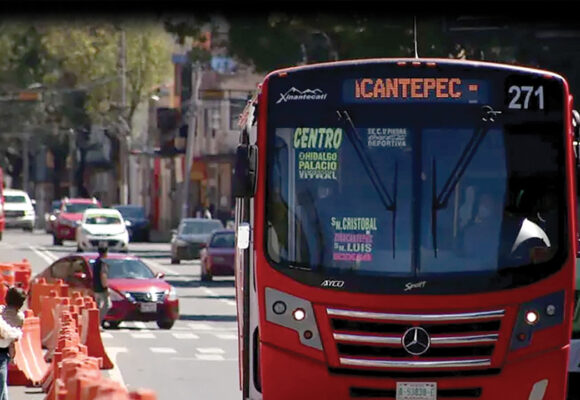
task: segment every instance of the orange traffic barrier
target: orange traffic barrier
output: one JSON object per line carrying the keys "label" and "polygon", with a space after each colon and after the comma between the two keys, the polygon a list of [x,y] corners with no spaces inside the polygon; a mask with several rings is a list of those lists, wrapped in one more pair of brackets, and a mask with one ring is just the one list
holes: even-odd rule
{"label": "orange traffic barrier", "polygon": [[15,285],[20,287],[27,291],[29,290],[30,286],[30,281],[32,272],[30,263],[27,259],[23,259],[21,262],[17,262],[13,263],[14,267],[15,277]]}
{"label": "orange traffic barrier", "polygon": [[64,297],[58,296],[57,291],[53,289],[50,292],[48,296],[41,296],[40,308],[41,338],[41,342],[43,346],[48,348],[50,344],[56,343],[56,338],[58,334],[56,327],[56,306]]}
{"label": "orange traffic barrier", "polygon": [[25,318],[22,329],[22,335],[21,339],[15,342],[16,355],[14,361],[14,366],[23,373],[26,378],[28,383],[39,384],[49,368],[43,357],[40,335],[40,321],[38,317],[35,317],[31,310],[25,310]]}
{"label": "orange traffic barrier", "polygon": [[139,389],[135,391],[131,391],[129,394],[129,398],[132,400],[156,400],[156,395],[154,391],[146,389]]}
{"label": "orange traffic barrier", "polygon": [[67,391],[67,399],[74,400],[80,399],[81,385],[86,384],[86,380],[79,380],[78,378],[82,375],[87,378],[97,379],[101,377],[98,362],[96,359],[90,357],[77,355],[76,357],[67,358],[62,360],[59,381],[64,383]]}
{"label": "orange traffic barrier", "polygon": [[102,369],[112,369],[114,365],[105,351],[100,332],[100,324],[99,311],[95,304],[91,304],[91,308],[86,308],[82,310],[82,321],[80,325],[82,329],[80,333],[81,343],[87,346],[88,350],[88,355],[92,357],[98,357],[102,358]]}
{"label": "orange traffic barrier", "polygon": [[69,287],[62,279],[58,279],[55,283],[48,283],[44,278],[40,278],[31,282],[30,287],[28,299],[28,305],[30,309],[32,309],[37,316],[41,317],[41,296],[48,296],[51,290],[56,290],[58,296],[64,297],[68,296],[68,291]]}
{"label": "orange traffic barrier", "polygon": [[10,287],[15,285],[15,269],[13,264],[11,263],[0,263],[0,274],[4,283]]}
{"label": "orange traffic barrier", "polygon": [[127,389],[118,382],[108,379],[102,379],[95,393],[95,396],[90,400],[129,400]]}

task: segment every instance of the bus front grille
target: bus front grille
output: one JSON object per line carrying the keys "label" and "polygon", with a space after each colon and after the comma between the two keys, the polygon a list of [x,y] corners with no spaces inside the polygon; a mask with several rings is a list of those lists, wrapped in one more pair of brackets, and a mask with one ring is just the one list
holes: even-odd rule
{"label": "bus front grille", "polygon": [[459,368],[480,369],[491,368],[492,359],[505,310],[498,310],[467,313],[445,314],[400,314],[359,311],[328,308],[327,313],[330,319],[332,334],[338,356],[338,366],[342,368],[359,369],[379,369],[392,371],[415,370],[449,370]]}

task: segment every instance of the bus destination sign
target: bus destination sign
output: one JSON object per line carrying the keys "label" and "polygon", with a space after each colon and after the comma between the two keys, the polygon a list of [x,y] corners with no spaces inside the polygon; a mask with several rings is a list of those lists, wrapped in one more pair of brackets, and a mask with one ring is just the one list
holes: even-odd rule
{"label": "bus destination sign", "polygon": [[346,80],[343,84],[343,102],[348,103],[411,103],[415,102],[428,103],[461,103],[476,104],[487,103],[489,99],[488,85],[485,81],[455,77],[394,77],[390,78],[363,78]]}

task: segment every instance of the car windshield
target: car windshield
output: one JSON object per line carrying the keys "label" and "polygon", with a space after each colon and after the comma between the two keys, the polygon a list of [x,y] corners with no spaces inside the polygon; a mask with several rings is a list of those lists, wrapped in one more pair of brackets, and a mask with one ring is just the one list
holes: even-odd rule
{"label": "car windshield", "polygon": [[60,208],[62,203],[60,202],[62,201],[53,201],[51,204],[51,209],[52,211],[56,210]]}
{"label": "car windshield", "polygon": [[[109,268],[108,274],[108,278],[129,279],[151,279],[156,277],[148,266],[138,259],[119,259],[107,258],[105,261]],[[90,263],[94,263],[93,259]]]}
{"label": "car windshield", "polygon": [[145,218],[145,210],[143,207],[121,206],[117,206],[116,209],[119,210],[123,217],[128,218]]}
{"label": "car windshield", "polygon": [[223,229],[223,224],[218,220],[196,220],[194,221],[183,221],[180,229],[180,233],[185,235],[198,234],[208,234],[218,229]]}
{"label": "car windshield", "polygon": [[215,248],[234,248],[235,244],[235,236],[233,232],[231,233],[217,233],[213,235],[210,245],[210,247]]}
{"label": "car windshield", "polygon": [[121,219],[117,216],[113,215],[92,215],[87,217],[85,221],[85,224],[94,225],[101,225],[120,224],[122,223]]}
{"label": "car windshield", "polygon": [[67,213],[81,213],[88,209],[96,208],[100,208],[97,204],[91,203],[69,203],[64,206],[64,212]]}
{"label": "car windshield", "polygon": [[26,203],[26,199],[25,196],[19,195],[5,195],[4,197],[4,201],[7,203]]}
{"label": "car windshield", "polygon": [[[451,292],[460,288],[449,283],[454,279],[465,284],[465,290],[487,290],[532,282],[559,269],[567,251],[564,151],[562,107],[558,96],[554,95],[552,113],[505,113],[492,122],[487,119],[487,104],[474,105],[418,104],[412,106],[397,104],[329,104],[333,101],[307,103],[310,111],[301,113],[300,102],[273,108],[268,124],[268,173],[266,190],[265,250],[272,265],[291,276],[301,276],[305,282],[313,282],[313,276],[347,278],[362,291],[402,290],[407,282],[422,282],[436,293]],[[286,82],[279,88],[272,83],[272,102],[279,101],[279,94],[288,91]]]}

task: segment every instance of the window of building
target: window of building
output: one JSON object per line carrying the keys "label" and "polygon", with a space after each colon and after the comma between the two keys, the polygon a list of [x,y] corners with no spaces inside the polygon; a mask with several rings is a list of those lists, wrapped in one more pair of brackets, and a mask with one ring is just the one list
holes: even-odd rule
{"label": "window of building", "polygon": [[230,130],[238,130],[238,120],[239,116],[243,111],[246,105],[247,101],[244,99],[230,99]]}

